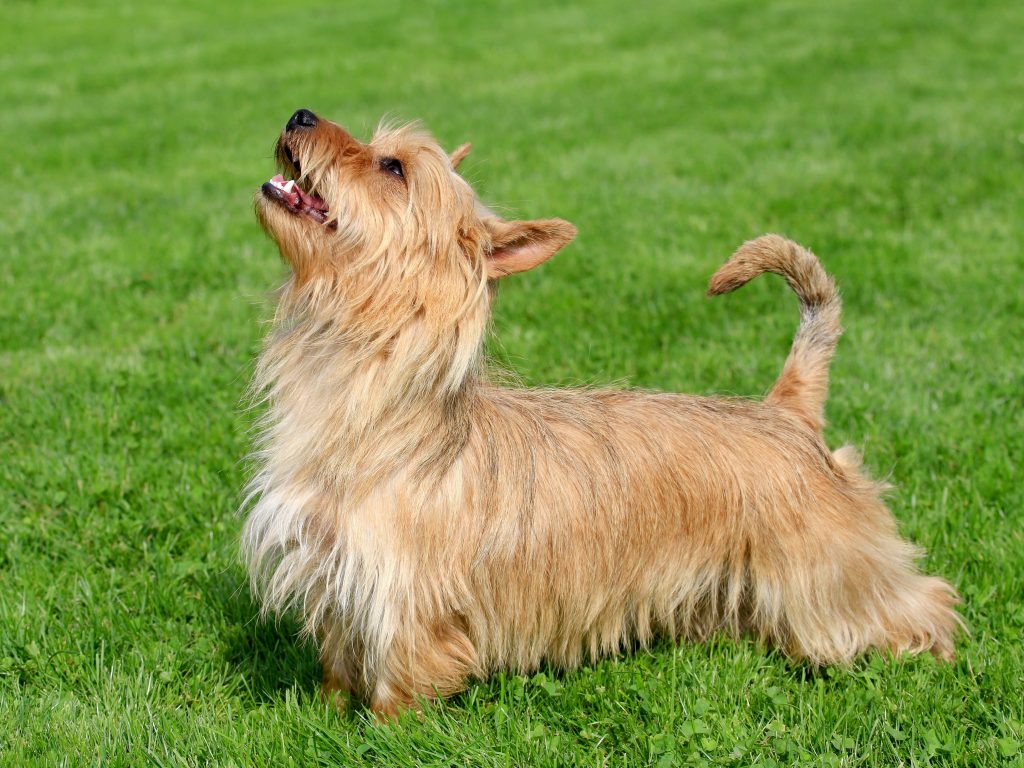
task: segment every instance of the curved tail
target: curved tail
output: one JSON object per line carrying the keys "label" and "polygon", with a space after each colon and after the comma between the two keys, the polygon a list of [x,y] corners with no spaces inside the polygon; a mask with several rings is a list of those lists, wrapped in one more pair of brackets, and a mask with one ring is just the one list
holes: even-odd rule
{"label": "curved tail", "polygon": [[824,424],[824,406],[827,394],[829,364],[842,331],[840,324],[841,303],[835,283],[826,273],[815,255],[801,246],[778,235],[769,234],[744,243],[710,280],[708,295],[717,295],[733,291],[765,271],[782,275],[801,302],[801,321],[782,372],[765,400],[789,409],[819,432]]}

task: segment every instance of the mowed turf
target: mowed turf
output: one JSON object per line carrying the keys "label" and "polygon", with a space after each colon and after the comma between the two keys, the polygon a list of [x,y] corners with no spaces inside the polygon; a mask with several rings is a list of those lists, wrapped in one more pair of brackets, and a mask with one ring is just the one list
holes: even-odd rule
{"label": "mowed turf", "polygon": [[[5,156],[0,212],[0,764],[49,766],[538,765],[1014,766],[1024,763],[1024,491],[1024,99],[1024,6],[1017,2],[733,2],[554,5],[542,2],[361,4],[44,2],[10,0],[0,5],[0,140]],[[748,640],[657,646],[570,672],[498,676],[395,726],[378,726],[359,705],[341,716],[318,701],[316,652],[297,638],[294,620],[260,621],[238,555],[240,490],[251,424],[242,396],[284,269],[251,215],[251,194],[272,173],[271,142],[297,106],[332,116],[365,137],[380,117],[421,118],[447,146],[475,142],[464,172],[487,200],[513,216],[565,216],[581,229],[577,242],[537,272],[505,281],[496,310],[493,354],[530,384],[581,382],[759,396],[778,374],[797,323],[797,302],[777,278],[764,278],[726,299],[704,299],[707,278],[740,241],[778,230],[815,249],[843,289],[846,331],[833,368],[828,439],[860,447],[873,473],[895,484],[890,502],[904,532],[928,551],[922,566],[958,585],[969,630],[954,664],[870,656],[847,668],[811,669]]]}

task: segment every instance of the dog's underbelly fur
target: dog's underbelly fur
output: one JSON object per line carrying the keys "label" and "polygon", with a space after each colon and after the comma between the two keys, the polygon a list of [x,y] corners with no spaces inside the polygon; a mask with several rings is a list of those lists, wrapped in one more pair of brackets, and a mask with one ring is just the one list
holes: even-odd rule
{"label": "dog's underbelly fur", "polygon": [[542,660],[569,667],[664,633],[701,639],[717,629],[754,634],[815,663],[845,661],[868,647],[920,650],[940,645],[952,616],[952,596],[945,582],[916,573],[913,548],[897,537],[892,517],[879,498],[881,487],[862,476],[852,451],[831,455],[817,433],[781,408],[763,402],[615,391],[509,390],[480,387],[463,449],[448,466],[421,471],[413,462],[350,504],[344,492],[308,478],[291,487],[266,487],[246,526],[249,550],[262,555],[267,605],[297,604],[308,631],[320,639],[327,676],[389,708],[408,705],[411,695],[455,692],[471,677],[501,668],[529,671]]}

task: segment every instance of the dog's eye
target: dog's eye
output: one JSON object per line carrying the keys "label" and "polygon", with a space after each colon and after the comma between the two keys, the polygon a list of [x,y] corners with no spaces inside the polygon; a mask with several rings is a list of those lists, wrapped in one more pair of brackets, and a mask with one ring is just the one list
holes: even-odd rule
{"label": "dog's eye", "polygon": [[380,162],[381,169],[398,177],[404,179],[404,170],[400,161],[395,158],[383,158]]}

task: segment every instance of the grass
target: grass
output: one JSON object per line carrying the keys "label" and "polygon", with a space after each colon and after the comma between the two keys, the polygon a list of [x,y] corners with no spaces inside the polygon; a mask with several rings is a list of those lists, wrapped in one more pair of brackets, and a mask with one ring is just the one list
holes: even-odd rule
{"label": "grass", "polygon": [[[0,145],[7,151],[0,220],[0,762],[4,765],[622,765],[1009,766],[1024,764],[1024,592],[1024,482],[1024,216],[1024,5],[1014,2],[650,2],[627,11],[620,3],[324,4],[189,2],[150,4],[9,0],[0,7]],[[924,567],[957,583],[970,632],[955,663],[869,657],[846,669],[809,670],[749,641],[657,647],[571,672],[497,677],[394,727],[377,726],[358,707],[340,716],[318,702],[315,653],[295,638],[295,622],[259,622],[237,554],[239,492],[251,418],[240,401],[282,268],[251,214],[252,190],[272,173],[270,145],[288,114],[301,105],[337,118],[364,135],[382,114],[421,118],[449,147],[470,139],[477,148],[464,167],[485,198],[521,216],[563,215],[581,227],[578,242],[538,272],[507,281],[497,308],[494,353],[532,383],[613,382],[673,390],[761,394],[778,373],[797,321],[796,303],[779,281],[764,279],[723,300],[703,299],[704,281],[741,240],[779,230],[815,248],[844,289],[846,333],[833,369],[829,440],[861,446],[874,473],[895,483],[892,506],[906,534],[928,549]]]}

